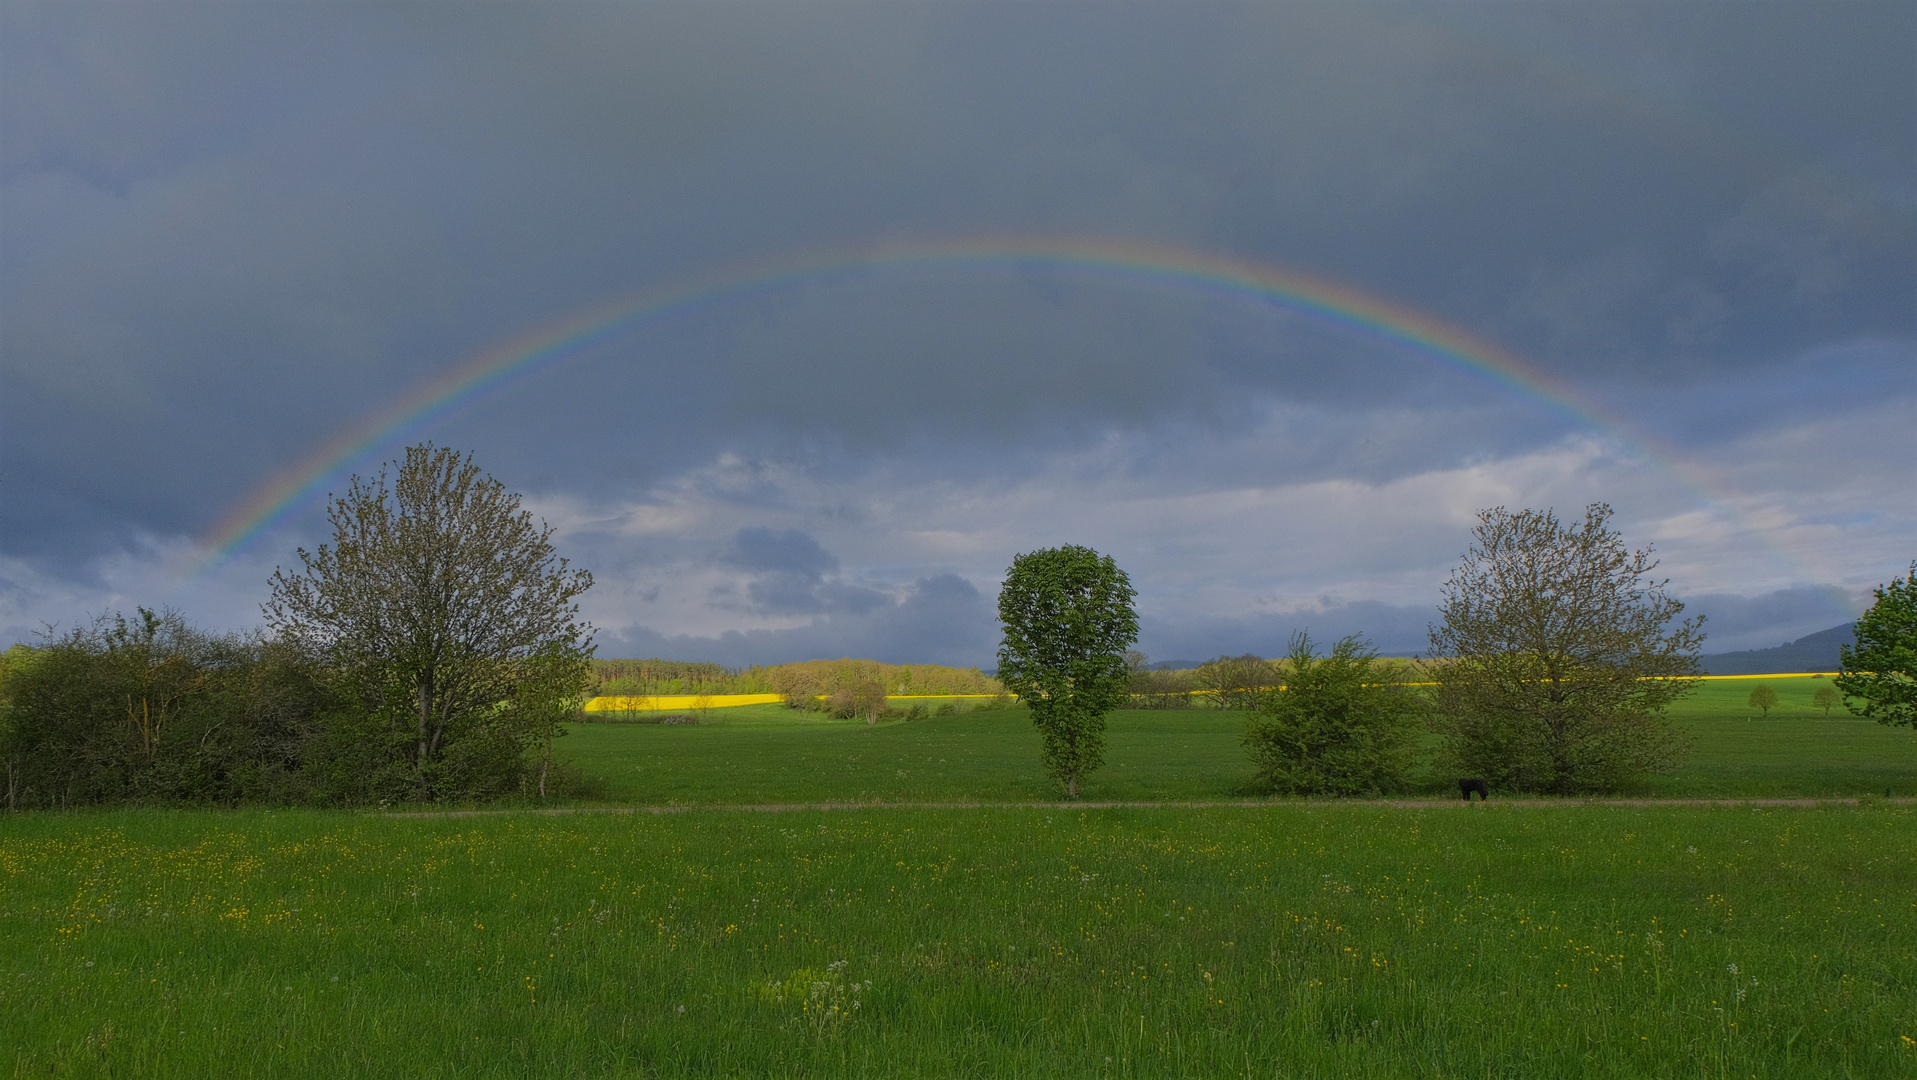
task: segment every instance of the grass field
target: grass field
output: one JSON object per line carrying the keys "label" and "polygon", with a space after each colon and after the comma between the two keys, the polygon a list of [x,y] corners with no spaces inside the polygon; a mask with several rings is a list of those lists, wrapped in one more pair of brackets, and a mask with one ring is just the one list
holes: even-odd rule
{"label": "grass field", "polygon": [[[909,723],[832,722],[771,705],[714,710],[697,726],[577,724],[557,751],[608,785],[604,801],[620,804],[735,804],[837,801],[1024,801],[1056,798],[1057,790],[1038,768],[1038,737],[1024,711],[984,711]],[[1812,797],[1875,795],[1917,796],[1917,735],[1833,711],[1828,719],[1809,702],[1821,679],[1769,680],[1781,700],[1766,719],[1744,704],[1755,681],[1709,681],[1672,711],[1673,721],[1694,736],[1696,753],[1670,775],[1646,778],[1629,793],[1643,796]],[[1107,765],[1084,782],[1086,800],[1212,800],[1244,797],[1252,777],[1243,746],[1244,714],[1202,709],[1185,711],[1123,711],[1110,716]],[[1426,774],[1418,786],[1427,794],[1455,794],[1454,777]]]}
{"label": "grass field", "polygon": [[1190,810],[881,810],[399,819],[313,813],[26,815],[0,825],[0,1030],[20,1076],[1103,1076],[1894,1077],[1917,1073],[1917,823],[1910,808],[1492,807],[1415,810],[1352,806]]}
{"label": "grass field", "polygon": [[[583,724],[560,745],[628,803],[708,805],[675,811],[408,817],[348,812],[88,812],[0,815],[0,1036],[17,1076],[726,1077],[1896,1077],[1917,1075],[1917,807],[1866,797],[1859,806],[1610,806],[1513,799],[1420,808],[1297,802],[1247,808],[854,808],[763,813],[710,804],[1048,799],[1027,715],[1011,710],[879,726],[811,720],[767,706],[729,712],[698,726]],[[1679,716],[1700,742],[1693,762],[1649,787],[1677,794],[1876,794],[1879,783],[1908,790],[1917,762],[1912,733],[1799,712],[1745,720],[1746,684],[1715,684]],[[1246,780],[1238,714],[1121,713],[1088,799],[1232,798]]]}

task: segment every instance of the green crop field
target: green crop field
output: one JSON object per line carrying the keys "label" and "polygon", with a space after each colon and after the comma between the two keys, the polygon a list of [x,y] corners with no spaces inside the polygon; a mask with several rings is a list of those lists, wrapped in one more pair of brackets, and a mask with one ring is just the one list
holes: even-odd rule
{"label": "green crop field", "polygon": [[[983,711],[908,723],[836,722],[768,705],[712,710],[700,725],[578,724],[556,746],[561,755],[605,782],[604,801],[617,804],[744,804],[843,801],[1032,801],[1058,797],[1038,765],[1038,736],[1022,710]],[[1670,775],[1648,777],[1628,794],[1655,797],[1744,797],[1917,796],[1917,734],[1853,717],[1837,707],[1827,719],[1810,701],[1822,679],[1767,679],[1781,700],[1766,719],[1744,704],[1756,680],[1705,682],[1672,712],[1674,722],[1694,738],[1694,755]],[[1199,709],[1182,711],[1123,711],[1111,715],[1106,766],[1087,780],[1082,794],[1089,800],[1208,800],[1241,798],[1252,792],[1250,764],[1239,741],[1245,726],[1245,714]],[[1425,775],[1420,793],[1455,795],[1454,776]]]}
{"label": "green crop field", "polygon": [[[1809,710],[1809,688],[1781,680],[1770,720],[1742,707],[1752,683],[1710,683],[1677,717],[1698,739],[1692,762],[1645,785],[1651,795],[1865,795],[1858,805],[1589,805],[1532,799],[1410,807],[1293,801],[1225,807],[721,809],[725,803],[1047,800],[1027,715],[1004,710],[877,726],[805,718],[776,707],[730,710],[696,726],[581,724],[560,744],[581,771],[604,779],[602,799],[664,810],[411,816],[339,811],[107,811],[0,815],[0,1039],[19,1077],[1065,1076],[1070,1077],[1887,1077],[1917,1075],[1917,807],[1879,797],[1911,790],[1917,759],[1912,733]],[[1194,711],[1119,713],[1090,800],[1243,798],[1242,714]]]}

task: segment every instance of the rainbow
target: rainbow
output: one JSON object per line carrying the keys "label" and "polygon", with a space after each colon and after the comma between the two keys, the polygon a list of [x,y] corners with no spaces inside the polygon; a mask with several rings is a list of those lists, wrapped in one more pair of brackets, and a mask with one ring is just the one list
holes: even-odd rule
{"label": "rainbow", "polygon": [[1275,307],[1371,340],[1543,405],[1577,423],[1620,439],[1645,453],[1713,506],[1723,505],[1678,455],[1587,402],[1535,365],[1491,342],[1409,307],[1319,276],[1228,256],[1136,242],[1077,238],[988,237],[841,249],[748,264],[661,289],[642,291],[584,310],[473,356],[422,383],[375,414],[316,448],[246,497],[203,540],[202,574],[325,497],[328,487],[377,450],[414,437],[456,413],[591,349],[650,324],[790,285],[908,268],[1036,268],[1228,297]]}

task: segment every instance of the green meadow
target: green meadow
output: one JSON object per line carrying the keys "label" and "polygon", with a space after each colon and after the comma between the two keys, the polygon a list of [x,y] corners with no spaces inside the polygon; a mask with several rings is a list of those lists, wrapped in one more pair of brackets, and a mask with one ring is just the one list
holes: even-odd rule
{"label": "green meadow", "polygon": [[[1023,710],[978,711],[908,723],[837,721],[768,705],[712,710],[697,725],[577,724],[556,745],[558,753],[604,783],[594,800],[623,805],[755,804],[811,802],[1018,802],[1055,799],[1058,793],[1038,767],[1038,737]],[[1917,796],[1917,735],[1831,710],[1828,718],[1810,700],[1823,679],[1762,679],[1780,695],[1768,718],[1744,704],[1757,680],[1706,681],[1672,712],[1673,722],[1695,740],[1693,756],[1669,775],[1646,777],[1628,795],[1647,797],[1796,797]],[[1106,765],[1087,780],[1082,796],[1091,801],[1221,800],[1257,796],[1243,747],[1245,714],[1207,709],[1120,711],[1110,717]],[[1426,774],[1413,795],[1456,796],[1455,776]]]}
{"label": "green meadow", "polygon": [[[1691,763],[1647,784],[1645,795],[1863,796],[1855,805],[1610,805],[1518,799],[1408,806],[1289,801],[1218,807],[897,807],[871,803],[1049,800],[1024,712],[990,711],[876,726],[804,718],[776,707],[733,710],[698,725],[580,724],[559,745],[620,809],[409,816],[350,811],[101,811],[0,815],[0,1040],[19,1077],[904,1077],[1887,1077],[1917,1075],[1917,807],[1880,797],[1917,779],[1917,737],[1809,708],[1810,687],[1783,680],[1769,720],[1742,707],[1751,683],[1711,683],[1677,718],[1698,740]],[[1242,715],[1193,711],[1120,713],[1088,800],[1243,800]],[[769,812],[724,806],[798,801],[864,805]]]}

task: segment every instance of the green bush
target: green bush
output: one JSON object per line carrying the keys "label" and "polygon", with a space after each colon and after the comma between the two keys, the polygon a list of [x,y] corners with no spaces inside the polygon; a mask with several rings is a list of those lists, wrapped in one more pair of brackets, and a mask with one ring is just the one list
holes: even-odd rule
{"label": "green bush", "polygon": [[296,801],[303,796],[302,759],[327,696],[308,660],[289,647],[255,639],[211,636],[192,629],[177,615],[140,609],[138,620],[102,618],[38,648],[12,655],[0,692],[0,756],[6,771],[5,803],[9,809],[111,803],[228,805],[244,801]]}
{"label": "green bush", "polygon": [[1405,785],[1424,710],[1424,700],[1403,683],[1400,667],[1379,663],[1377,655],[1357,634],[1339,640],[1328,656],[1316,657],[1308,634],[1293,636],[1287,663],[1289,674],[1284,687],[1262,694],[1249,719],[1244,740],[1255,763],[1259,781],[1281,794],[1352,796],[1396,791]]}

